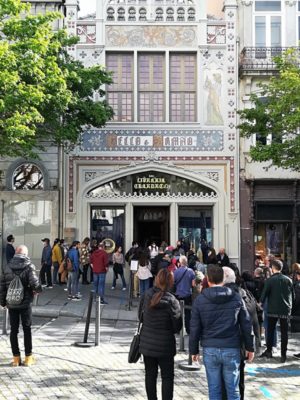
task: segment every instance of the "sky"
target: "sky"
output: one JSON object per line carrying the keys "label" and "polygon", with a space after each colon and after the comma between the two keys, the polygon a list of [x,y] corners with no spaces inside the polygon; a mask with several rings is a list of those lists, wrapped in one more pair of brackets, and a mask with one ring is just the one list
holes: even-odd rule
{"label": "sky", "polygon": [[88,14],[96,11],[96,1],[98,0],[80,0],[80,10],[79,14],[80,16]]}
{"label": "sky", "polygon": [[[96,11],[96,1],[98,0],[80,0],[80,11],[79,15],[82,16]],[[220,16],[222,8],[223,0],[209,0],[208,3],[208,13],[214,14]]]}

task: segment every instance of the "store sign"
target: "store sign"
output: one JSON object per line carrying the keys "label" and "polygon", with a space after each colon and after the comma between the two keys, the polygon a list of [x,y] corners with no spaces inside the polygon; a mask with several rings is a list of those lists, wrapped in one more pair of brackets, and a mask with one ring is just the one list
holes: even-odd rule
{"label": "store sign", "polygon": [[153,174],[149,174],[149,175],[138,176],[134,176],[133,181],[133,191],[139,191],[144,192],[148,191],[150,192],[152,191],[157,192],[155,191],[162,192],[160,191],[166,192],[170,191],[171,186],[170,183],[169,179],[165,176],[157,176]]}

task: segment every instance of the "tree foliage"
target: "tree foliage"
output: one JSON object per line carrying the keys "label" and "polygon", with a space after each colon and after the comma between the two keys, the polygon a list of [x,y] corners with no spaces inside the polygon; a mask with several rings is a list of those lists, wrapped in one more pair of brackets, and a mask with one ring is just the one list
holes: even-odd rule
{"label": "tree foliage", "polygon": [[[63,144],[68,148],[72,147],[78,143],[83,126],[102,127],[113,115],[112,110],[103,99],[104,93],[102,86],[111,83],[111,76],[100,66],[94,66],[90,68],[84,68],[82,64],[69,56],[66,51],[67,46],[76,44],[77,39],[68,37],[64,30],[53,32],[53,21],[62,18],[61,14],[52,12],[44,15],[31,15],[29,11],[30,6],[18,0],[0,0],[0,156],[18,156],[31,157],[36,155],[36,150],[41,147],[41,143],[46,140],[56,144]],[[99,92],[100,101],[93,101],[94,92]]]}
{"label": "tree foliage", "polygon": [[264,141],[257,141],[255,146],[251,147],[250,154],[253,159],[257,161],[270,161],[270,165],[286,168],[298,171],[300,171],[300,82],[299,53],[294,49],[290,49],[281,56],[273,58],[279,73],[270,78],[269,83],[261,83],[259,86],[259,93],[252,94],[250,98],[253,105],[252,108],[239,111],[241,122],[239,126],[241,136],[249,137],[255,133],[261,138],[265,138],[271,134],[272,139],[270,144],[263,144]]}

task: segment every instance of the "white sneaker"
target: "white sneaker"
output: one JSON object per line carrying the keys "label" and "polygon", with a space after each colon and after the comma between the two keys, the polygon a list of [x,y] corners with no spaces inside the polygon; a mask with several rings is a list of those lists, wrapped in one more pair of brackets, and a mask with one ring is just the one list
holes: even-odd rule
{"label": "white sneaker", "polygon": [[126,291],[126,287],[124,287],[123,286],[122,291]]}
{"label": "white sneaker", "polygon": [[112,285],[111,290],[115,290],[115,287],[113,286]]}

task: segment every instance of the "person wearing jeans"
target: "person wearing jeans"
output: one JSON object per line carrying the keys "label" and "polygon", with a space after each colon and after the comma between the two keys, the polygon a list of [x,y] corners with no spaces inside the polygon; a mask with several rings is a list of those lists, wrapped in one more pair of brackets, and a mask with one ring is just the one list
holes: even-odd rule
{"label": "person wearing jeans", "polygon": [[240,349],[236,348],[217,348],[203,347],[203,361],[206,371],[210,399],[222,399],[222,380],[225,382],[227,399],[234,400],[239,400],[240,398],[239,388],[240,368]]}
{"label": "person wearing jeans", "polygon": [[108,270],[108,258],[107,254],[104,250],[104,247],[102,243],[99,243],[97,249],[92,253],[90,258],[91,264],[93,271],[93,279],[95,291],[96,296],[100,296],[101,300],[101,304],[107,304],[104,298],[105,290],[105,286],[106,274]]}
{"label": "person wearing jeans", "polygon": [[199,361],[199,340],[203,349],[203,360],[206,371],[210,400],[218,400],[222,398],[222,381],[224,382],[226,390],[227,398],[231,400],[240,400],[239,388],[240,366],[240,351],[242,340],[245,347],[245,355],[250,363],[254,357],[254,339],[252,335],[252,323],[248,312],[240,294],[228,287],[223,286],[224,272],[222,268],[218,265],[208,264],[207,271],[208,287],[196,298],[193,304],[190,326],[189,349],[193,361]]}
{"label": "person wearing jeans", "polygon": [[79,252],[80,242],[76,240],[74,241],[73,241],[72,245],[67,254],[67,258],[69,258],[72,264],[72,271],[69,271],[68,280],[68,295],[69,299],[74,300],[80,300],[80,298],[78,294],[79,290],[79,269],[80,265],[79,260]]}

